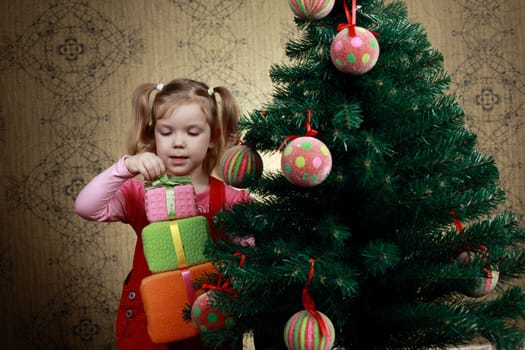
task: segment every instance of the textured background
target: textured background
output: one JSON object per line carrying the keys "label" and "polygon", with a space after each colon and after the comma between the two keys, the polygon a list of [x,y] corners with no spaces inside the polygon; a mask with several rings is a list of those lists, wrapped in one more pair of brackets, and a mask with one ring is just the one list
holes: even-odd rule
{"label": "textured background", "polygon": [[[128,0],[52,1],[20,0],[0,2],[0,155],[1,161],[0,200],[0,348],[8,349],[114,349],[114,319],[122,281],[129,270],[135,237],[126,225],[89,223],[75,216],[72,204],[78,191],[95,175],[118,159],[125,152],[124,137],[130,118],[130,95],[134,87],[143,82],[164,82],[183,75],[215,85],[225,85],[233,91],[245,112],[268,100],[272,87],[267,74],[270,64],[282,62],[285,42],[295,33],[292,15],[286,0]],[[525,132],[523,58],[525,5],[522,0],[407,0],[411,18],[424,24],[433,45],[445,55],[446,66],[453,79],[452,91],[458,93],[467,115],[468,126],[479,135],[479,148],[495,157],[501,173],[501,182],[508,195],[507,207],[515,211],[523,221],[525,213],[525,186],[523,173]],[[274,158],[266,165],[275,166]]]}

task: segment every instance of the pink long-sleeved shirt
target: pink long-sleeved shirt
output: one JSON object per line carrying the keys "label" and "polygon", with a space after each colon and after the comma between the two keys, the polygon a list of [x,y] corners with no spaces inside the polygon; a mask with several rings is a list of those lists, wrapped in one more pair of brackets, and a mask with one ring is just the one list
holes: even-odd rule
{"label": "pink long-sleeved shirt", "polygon": [[[121,221],[126,223],[130,222],[126,208],[126,201],[121,187],[124,185],[136,188],[144,186],[144,182],[134,179],[134,175],[130,173],[125,164],[123,157],[119,161],[98,175],[90,181],[78,195],[75,204],[75,210],[77,214],[84,218],[89,220],[102,222]],[[250,197],[246,191],[235,189],[229,186],[225,186],[225,209],[229,209],[234,204],[249,200]],[[198,213],[203,214],[209,212],[209,189],[197,194]]]}

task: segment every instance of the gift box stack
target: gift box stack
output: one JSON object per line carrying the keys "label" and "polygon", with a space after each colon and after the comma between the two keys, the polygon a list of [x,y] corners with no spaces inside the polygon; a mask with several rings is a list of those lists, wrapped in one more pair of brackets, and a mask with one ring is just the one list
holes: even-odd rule
{"label": "gift box stack", "polygon": [[146,261],[153,274],[143,279],[140,287],[147,319],[148,333],[154,343],[167,343],[189,338],[199,334],[199,330],[183,318],[183,310],[188,304],[192,304],[201,292],[194,289],[194,282],[203,279],[206,275],[216,273],[215,266],[204,257],[204,246],[210,238],[210,230],[206,218],[198,215],[195,191],[188,177],[170,177],[165,175],[145,186],[145,207],[149,224],[143,229],[142,236]]}

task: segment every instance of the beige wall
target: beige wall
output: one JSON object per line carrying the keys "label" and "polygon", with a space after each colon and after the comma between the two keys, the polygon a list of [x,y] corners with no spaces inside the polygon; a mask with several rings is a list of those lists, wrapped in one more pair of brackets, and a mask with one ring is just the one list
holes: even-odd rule
{"label": "beige wall", "polygon": [[[284,43],[295,31],[287,0],[175,0],[49,1],[21,0],[16,2],[1,2],[0,45],[0,154],[2,161],[0,227],[0,328],[4,334],[0,339],[0,347],[7,349],[114,349],[113,324],[122,280],[129,269],[134,241],[133,232],[124,224],[95,224],[86,222],[75,216],[72,207],[77,191],[97,173],[124,154],[124,134],[130,113],[129,97],[133,88],[143,82],[165,82],[176,77],[184,76],[231,88],[245,112],[266,102],[272,87],[268,77],[269,65],[282,61]],[[452,90],[459,93],[468,117],[468,125],[478,133],[482,149],[495,156],[509,197],[507,205],[524,218],[525,184],[521,165],[525,163],[523,96],[523,47],[525,8],[521,0],[481,1],[459,0],[408,0],[411,17],[424,23],[433,45],[444,53],[447,67],[453,78]]]}

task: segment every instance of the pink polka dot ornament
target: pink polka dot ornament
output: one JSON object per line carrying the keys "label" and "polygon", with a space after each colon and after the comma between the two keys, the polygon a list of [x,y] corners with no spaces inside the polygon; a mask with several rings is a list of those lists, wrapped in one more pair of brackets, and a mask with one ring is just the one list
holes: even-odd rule
{"label": "pink polka dot ornament", "polygon": [[235,325],[236,320],[234,316],[230,315],[226,315],[219,310],[215,308],[210,307],[210,299],[214,300],[212,294],[216,292],[211,290],[200,295],[192,305],[191,314],[191,319],[194,326],[197,329],[202,333],[231,328]]}
{"label": "pink polka dot ornament", "polygon": [[322,334],[318,319],[307,310],[302,310],[293,315],[288,321],[284,330],[284,340],[288,350],[329,350],[333,347],[335,339],[335,330],[333,325],[329,318],[324,314],[318,311],[316,312],[320,315],[326,326],[327,330],[326,334]]}
{"label": "pink polka dot ornament", "polygon": [[304,136],[293,139],[284,149],[281,158],[281,170],[288,181],[297,186],[302,187],[313,187],[323,182],[330,173],[332,165],[332,158],[328,147],[321,141],[316,138],[308,136]]}
{"label": "pink polka dot ornament", "polygon": [[304,19],[317,20],[321,19],[325,17],[330,13],[334,6],[336,0],[289,0],[290,7],[295,15],[300,18]]}
{"label": "pink polka dot ornament", "polygon": [[355,36],[351,36],[349,28],[345,28],[337,34],[331,44],[330,53],[332,61],[335,66],[339,71],[353,75],[360,75],[366,73],[372,69],[378,61],[379,53],[379,44],[374,34],[368,30],[355,26]]}

